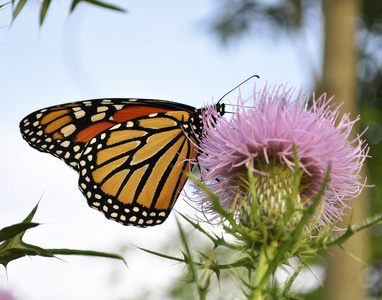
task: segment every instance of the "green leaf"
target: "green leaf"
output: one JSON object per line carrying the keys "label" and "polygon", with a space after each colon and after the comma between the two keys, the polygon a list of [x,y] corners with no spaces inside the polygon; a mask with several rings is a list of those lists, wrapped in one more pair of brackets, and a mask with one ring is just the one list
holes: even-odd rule
{"label": "green leaf", "polygon": [[352,236],[360,231],[368,228],[374,225],[382,223],[382,215],[380,214],[370,218],[369,218],[360,226],[352,226],[350,223],[348,226],[347,231],[336,235],[330,238],[325,242],[324,246],[327,247],[335,245],[341,245]]}
{"label": "green leaf", "polygon": [[44,0],[42,3],[40,11],[40,27],[43,24],[47,11],[51,2],[51,0]]}
{"label": "green leaf", "polygon": [[139,247],[136,247],[139,249],[148,253],[164,258],[171,260],[173,260],[177,262],[181,262],[186,263],[186,260],[182,258],[178,258],[173,256],[168,255],[154,251]]}
{"label": "green leaf", "polygon": [[[0,5],[0,9],[5,6],[11,3],[11,2],[6,2],[8,3],[2,4]],[[13,0],[12,2],[13,3]]]}
{"label": "green leaf", "polygon": [[77,5],[81,0],[73,0],[70,10],[70,12],[74,12],[73,11]]}
{"label": "green leaf", "polygon": [[20,223],[6,227],[0,230],[0,242],[10,239],[16,236],[16,235],[26,231],[27,229],[35,227],[39,225],[39,223],[33,223],[31,222],[37,210],[38,206],[38,203],[32,210],[26,218]]}
{"label": "green leaf", "polygon": [[95,0],[73,0],[70,11],[72,12],[74,10],[78,3],[82,2],[86,2],[91,4],[105,8],[122,12],[126,12],[126,10],[121,8],[101,1]]}
{"label": "green leaf", "polygon": [[126,262],[122,256],[116,254],[89,250],[66,249],[65,249],[45,249],[55,255],[75,255],[92,256],[108,258],[119,259],[123,261],[126,266]]}
{"label": "green leaf", "polygon": [[[22,9],[26,3],[27,0],[20,0],[16,6],[16,7],[13,11],[13,20],[15,20],[15,19]],[[14,4],[14,1],[13,2]]]}
{"label": "green leaf", "polygon": [[123,258],[119,255],[95,251],[87,250],[65,249],[46,249],[25,243],[22,239],[27,229],[38,226],[40,224],[31,222],[38,208],[38,203],[25,219],[21,223],[6,227],[0,230],[0,242],[5,241],[0,244],[0,263],[6,267],[9,262],[24,256],[32,256],[55,257],[55,255],[80,255],[104,257],[110,258],[121,259],[126,264]]}
{"label": "green leaf", "polygon": [[39,203],[36,204],[36,205],[29,214],[23,221],[22,223],[30,223],[32,220],[37,210]]}
{"label": "green leaf", "polygon": [[[31,222],[37,210],[38,203],[32,210],[29,214],[21,223],[8,227],[2,229],[2,233],[5,238],[7,236],[11,238],[5,240],[0,246],[0,263],[6,267],[9,262],[18,258],[28,255],[36,255],[52,257],[54,255],[47,250],[39,247],[27,244],[22,241],[22,238],[27,229],[38,226]],[[24,227],[24,230],[21,229]]]}
{"label": "green leaf", "polygon": [[22,232],[27,230],[27,229],[35,227],[39,225],[38,223],[20,223],[18,224],[12,225],[4,228],[0,230],[0,242],[2,242],[11,238]]}

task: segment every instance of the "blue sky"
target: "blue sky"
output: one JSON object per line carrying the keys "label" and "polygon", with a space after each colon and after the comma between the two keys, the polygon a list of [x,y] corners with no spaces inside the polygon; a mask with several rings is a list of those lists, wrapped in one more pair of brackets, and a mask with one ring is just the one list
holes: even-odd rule
{"label": "blue sky", "polygon": [[[102,214],[89,208],[77,186],[77,174],[56,158],[31,149],[22,139],[17,125],[24,116],[40,108],[78,100],[108,97],[135,97],[172,100],[199,107],[208,102],[212,103],[248,76],[258,74],[262,79],[249,81],[240,88],[245,99],[252,94],[255,82],[259,88],[267,84],[287,83],[291,86],[312,86],[310,63],[320,67],[319,25],[315,25],[305,33],[305,40],[262,32],[223,47],[207,26],[216,13],[216,0],[172,1],[115,1],[111,2],[129,10],[126,14],[109,11],[81,3],[69,17],[69,1],[52,1],[43,28],[38,27],[38,2],[30,1],[11,27],[11,12],[8,6],[1,11],[0,36],[0,97],[2,105],[0,112],[0,128],[3,139],[0,150],[1,167],[0,172],[0,228],[21,221],[40,199],[40,205],[35,220],[44,224],[26,233],[25,240],[43,247],[90,249],[115,252],[120,251],[119,247],[131,244],[159,251],[166,240],[175,241],[177,232],[174,212],[163,225],[146,229],[125,227],[105,219]],[[59,257],[63,259],[24,258],[10,264],[7,273],[0,267],[0,286],[8,286],[22,300],[64,299],[107,299],[135,298],[140,290],[154,286],[159,290],[179,276],[182,267],[138,251],[128,245],[127,259],[128,269],[121,262],[94,258]],[[183,213],[194,214],[190,206],[179,198],[175,208]],[[225,99],[235,102],[238,95],[236,90]],[[110,283],[110,277],[118,278]]]}

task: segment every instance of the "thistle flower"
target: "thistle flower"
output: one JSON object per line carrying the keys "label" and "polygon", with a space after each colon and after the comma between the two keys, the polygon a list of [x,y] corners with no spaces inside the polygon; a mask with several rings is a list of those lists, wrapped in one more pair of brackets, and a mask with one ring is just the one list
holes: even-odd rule
{"label": "thistle flower", "polygon": [[[349,120],[349,114],[345,114],[338,123],[339,107],[333,108],[332,98],[326,99],[325,93],[316,100],[314,93],[310,109],[308,106],[309,94],[303,95],[301,90],[296,100],[292,99],[294,90],[282,86],[271,88],[266,87],[254,95],[254,103],[245,103],[253,108],[244,108],[244,101],[239,99],[239,105],[231,118],[220,118],[216,125],[213,120],[219,117],[211,110],[204,119],[205,132],[199,146],[200,155],[196,164],[200,166],[202,179],[213,193],[219,196],[221,205],[227,210],[234,209],[243,225],[249,226],[252,204],[248,184],[248,167],[252,170],[256,183],[256,196],[259,209],[257,213],[260,220],[268,229],[277,230],[277,224],[292,204],[293,210],[287,225],[293,228],[301,218],[302,208],[308,207],[321,188],[329,167],[330,171],[330,178],[321,201],[322,209],[318,222],[319,226],[333,223],[341,218],[350,201],[360,193],[365,185],[361,180],[359,173],[368,154],[369,148],[360,134],[352,141],[347,140],[354,125],[359,119],[359,115],[355,120]],[[299,168],[303,171],[296,199],[290,199],[294,182],[294,149],[297,149]],[[197,188],[196,195],[204,212],[211,212],[211,201],[202,190]]]}

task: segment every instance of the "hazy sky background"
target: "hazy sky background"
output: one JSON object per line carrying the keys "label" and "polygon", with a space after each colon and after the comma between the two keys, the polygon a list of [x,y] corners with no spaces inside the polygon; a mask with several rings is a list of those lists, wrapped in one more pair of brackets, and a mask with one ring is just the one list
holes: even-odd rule
{"label": "hazy sky background", "polygon": [[[0,11],[0,99],[2,106],[0,113],[0,130],[3,141],[0,148],[1,167],[0,172],[0,228],[22,221],[40,199],[40,205],[34,220],[44,224],[25,233],[25,241],[46,248],[74,248],[123,253],[128,264],[128,269],[121,262],[108,259],[60,256],[62,260],[33,257],[20,259],[9,264],[7,272],[0,266],[0,287],[11,288],[19,300],[103,299],[135,299],[143,289],[155,288],[160,291],[181,275],[183,267],[134,249],[130,244],[159,251],[166,240],[176,241],[177,231],[174,212],[163,225],[145,229],[126,227],[108,220],[99,212],[89,208],[77,185],[78,175],[59,160],[30,148],[19,133],[18,124],[23,117],[40,108],[78,100],[108,97],[135,97],[172,100],[199,107],[208,102],[212,103],[250,75],[258,74],[262,79],[250,81],[241,87],[242,96],[247,99],[253,92],[255,81],[258,89],[267,84],[287,83],[291,86],[311,88],[311,63],[316,70],[320,65],[320,25],[313,22],[303,40],[263,31],[223,47],[209,29],[210,20],[215,17],[217,0],[168,1],[121,1],[109,1],[128,10],[125,14],[107,10],[81,3],[69,17],[69,1],[53,1],[42,28],[38,26],[38,1],[29,1],[11,27],[11,10],[9,6]],[[180,197],[174,208],[193,217],[194,212]],[[238,95],[236,90],[224,100],[235,103]],[[128,247],[127,252],[122,252],[121,247]]]}

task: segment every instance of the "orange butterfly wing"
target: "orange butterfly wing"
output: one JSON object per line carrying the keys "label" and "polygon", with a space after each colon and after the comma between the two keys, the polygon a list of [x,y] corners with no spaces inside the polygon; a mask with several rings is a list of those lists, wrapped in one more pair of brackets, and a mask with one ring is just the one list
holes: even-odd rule
{"label": "orange butterfly wing", "polygon": [[[31,114],[21,121],[20,128],[24,139],[33,147],[40,151],[49,153],[61,159],[80,174],[79,187],[87,199],[90,206],[99,210],[107,217],[125,225],[133,225],[143,227],[161,224],[168,216],[187,178],[183,171],[191,171],[187,160],[198,156],[195,148],[196,136],[201,134],[201,111],[189,106],[169,101],[142,99],[100,99],[98,100],[77,102],[46,108]],[[221,114],[225,113],[223,104],[219,109]]]}

